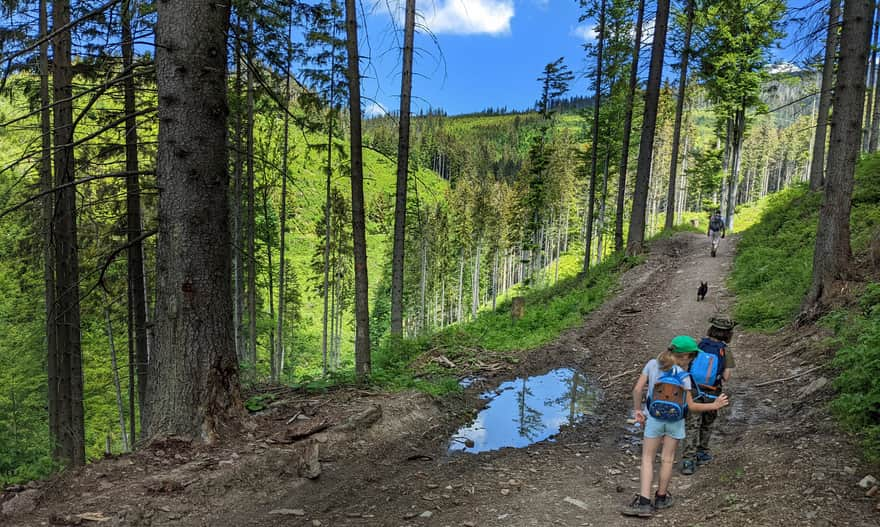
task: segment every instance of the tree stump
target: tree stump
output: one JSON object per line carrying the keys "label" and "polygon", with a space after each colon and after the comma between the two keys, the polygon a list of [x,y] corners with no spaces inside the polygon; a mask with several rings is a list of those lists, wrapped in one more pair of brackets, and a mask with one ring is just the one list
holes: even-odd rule
{"label": "tree stump", "polygon": [[519,320],[524,316],[525,308],[525,298],[520,296],[512,298],[511,315],[514,320]]}

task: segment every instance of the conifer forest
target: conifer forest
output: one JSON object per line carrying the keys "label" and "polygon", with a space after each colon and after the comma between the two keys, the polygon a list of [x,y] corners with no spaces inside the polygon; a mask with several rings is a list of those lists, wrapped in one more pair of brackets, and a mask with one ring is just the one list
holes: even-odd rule
{"label": "conifer forest", "polygon": [[[737,295],[730,308],[745,331],[775,331],[790,324],[830,328],[836,348],[831,416],[856,437],[866,460],[880,460],[880,360],[872,339],[879,335],[880,175],[879,3],[862,0],[570,0],[593,35],[573,57],[548,47],[545,67],[531,72],[534,104],[516,109],[505,104],[457,115],[426,103],[414,89],[431,35],[422,1],[288,0],[174,1],[122,0],[2,0],[0,9],[0,484],[25,484],[178,437],[199,445],[223,444],[283,389],[314,395],[352,387],[372,392],[423,391],[440,398],[462,393],[455,366],[504,362],[504,353],[551,344],[627,285],[624,273],[645,264],[662,240],[705,234],[709,215],[720,210],[730,240],[739,239],[730,280],[711,283],[710,296],[727,284]],[[397,59],[395,76],[382,81],[400,105],[375,114],[363,89],[373,54]],[[382,42],[364,26],[365,12],[388,11],[391,27]],[[789,61],[774,55],[784,38],[797,51]],[[695,280],[699,278],[670,271],[666,280]],[[523,301],[526,317],[510,314]]]}

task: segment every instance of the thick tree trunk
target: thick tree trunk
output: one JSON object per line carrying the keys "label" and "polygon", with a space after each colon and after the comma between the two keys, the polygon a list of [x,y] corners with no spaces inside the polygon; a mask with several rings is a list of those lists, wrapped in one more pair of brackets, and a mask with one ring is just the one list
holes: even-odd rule
{"label": "thick tree trunk", "polygon": [[677,169],[684,104],[686,94],[688,67],[691,37],[694,15],[694,0],[687,0],[685,12],[686,20],[684,40],[681,57],[678,93],[671,150],[671,158],[665,222],[665,229],[672,229],[675,223],[676,193]]}
{"label": "thick tree trunk", "polygon": [[861,127],[865,93],[865,69],[869,54],[870,32],[875,3],[864,0],[845,0],[841,36],[841,50],[834,94],[827,176],[822,206],[820,212],[813,263],[813,275],[812,286],[804,304],[805,312],[817,307],[834,295],[834,283],[847,277],[851,257],[850,232],[851,199],[854,182],[854,173],[860,150]]}
{"label": "thick tree trunk", "polygon": [[371,359],[369,333],[369,304],[365,224],[364,203],[361,117],[359,55],[356,4],[356,0],[346,0],[346,17],[350,121],[351,129],[351,154],[350,158],[351,170],[353,242],[355,275],[355,318],[356,322],[355,355],[356,376],[363,382],[371,373]]}
{"label": "thick tree trunk", "polygon": [[[139,168],[135,89],[133,74],[133,60],[134,46],[131,26],[133,3],[126,0],[123,4],[122,23],[122,43],[123,67],[127,74],[124,84],[125,138],[126,180],[126,229],[129,246],[127,252],[129,298],[132,316],[137,378],[139,415],[143,418],[148,380],[148,369],[149,355],[147,333],[147,307],[143,244],[140,240],[142,232],[142,219],[139,182],[138,177]],[[135,442],[134,435],[130,441]],[[145,428],[141,422],[141,430]]]}
{"label": "thick tree trunk", "polygon": [[814,137],[812,157],[810,171],[810,189],[815,191],[820,189],[824,183],[825,157],[826,138],[828,121],[831,106],[836,56],[839,39],[840,0],[831,0],[829,11],[829,21],[826,36],[824,63],[822,73],[817,120]]}
{"label": "thick tree trunk", "polygon": [[582,271],[584,274],[589,270],[591,257],[593,230],[593,223],[596,189],[600,115],[600,101],[602,85],[603,53],[605,30],[605,18],[606,0],[601,0],[599,15],[599,30],[597,44],[597,60],[596,65],[592,132],[591,155],[591,168],[587,204],[587,216],[584,261]]}
{"label": "thick tree trunk", "polygon": [[[64,187],[56,193],[53,226],[56,280],[54,329],[60,353],[58,362],[60,402],[61,459],[73,466],[85,464],[82,360],[80,319],[76,200],[73,141],[74,137],[72,91],[71,34],[69,30],[61,30],[52,39],[53,56],[54,120],[54,170],[56,187]],[[55,29],[67,26],[70,20],[70,1],[53,2],[53,22]]]}
{"label": "thick tree trunk", "polygon": [[400,108],[396,190],[392,268],[391,303],[391,335],[398,338],[402,334],[405,240],[410,133],[410,116],[415,18],[415,0],[406,0]]}
{"label": "thick tree trunk", "polygon": [[636,254],[642,252],[645,233],[646,202],[648,195],[654,137],[656,125],[660,86],[663,66],[663,59],[669,12],[669,0],[658,0],[653,38],[651,59],[645,97],[644,119],[641,136],[635,188],[630,226],[627,241],[627,254]]}
{"label": "thick tree trunk", "polygon": [[156,64],[159,107],[157,178],[159,189],[159,223],[157,285],[156,349],[150,363],[146,419],[148,437],[179,436],[211,441],[243,414],[232,330],[232,309],[226,141],[227,102],[226,97],[226,37],[229,21],[229,7],[210,2],[160,2],[157,6]]}
{"label": "thick tree trunk", "polygon": [[624,242],[623,233],[626,187],[628,165],[635,92],[637,85],[638,68],[641,48],[642,28],[644,20],[645,0],[639,0],[636,21],[632,60],[630,70],[629,86],[626,97],[621,154],[618,182],[618,188],[615,219],[615,251],[622,251]]}

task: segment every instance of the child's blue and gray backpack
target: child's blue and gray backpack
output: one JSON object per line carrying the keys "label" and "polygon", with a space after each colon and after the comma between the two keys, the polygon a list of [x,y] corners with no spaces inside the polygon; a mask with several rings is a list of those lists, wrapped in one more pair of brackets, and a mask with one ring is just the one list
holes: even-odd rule
{"label": "child's blue and gray backpack", "polygon": [[659,420],[674,422],[685,418],[687,414],[687,391],[684,381],[690,374],[677,368],[673,368],[662,373],[655,382],[652,394],[648,398],[647,403],[648,413],[653,417]]}
{"label": "child's blue and gray backpack", "polygon": [[695,383],[698,388],[714,391],[720,384],[721,378],[725,368],[725,359],[726,349],[724,343],[704,337],[698,345],[700,351],[691,363],[689,370]]}

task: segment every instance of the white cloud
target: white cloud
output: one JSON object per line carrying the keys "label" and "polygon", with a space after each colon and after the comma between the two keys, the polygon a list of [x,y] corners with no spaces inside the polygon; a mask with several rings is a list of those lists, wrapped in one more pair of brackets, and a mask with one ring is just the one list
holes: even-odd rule
{"label": "white cloud", "polygon": [[365,106],[363,110],[364,115],[368,118],[382,116],[386,115],[387,111],[384,106],[377,102],[371,102]]}
{"label": "white cloud", "polygon": [[501,35],[510,33],[510,21],[514,14],[513,0],[437,0],[423,12],[424,23],[434,34],[480,34]]}
{"label": "white cloud", "polygon": [[643,22],[642,35],[642,41],[644,45],[651,46],[653,41],[655,26],[655,20],[656,19],[652,18]]}
{"label": "white cloud", "polygon": [[598,35],[597,31],[592,27],[588,25],[580,25],[571,29],[570,35],[587,42],[595,41],[597,39]]}

